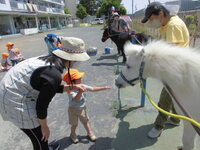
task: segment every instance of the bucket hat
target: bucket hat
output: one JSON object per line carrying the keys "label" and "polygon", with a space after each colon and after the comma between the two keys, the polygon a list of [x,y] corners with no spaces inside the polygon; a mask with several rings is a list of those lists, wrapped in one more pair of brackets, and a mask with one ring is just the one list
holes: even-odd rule
{"label": "bucket hat", "polygon": [[63,37],[61,40],[62,45],[60,49],[54,50],[52,53],[58,57],[59,57],[65,60],[74,61],[85,61],[89,59],[90,58],[88,54],[86,52],[85,48],[85,44],[83,40],[78,38],[72,37]]}

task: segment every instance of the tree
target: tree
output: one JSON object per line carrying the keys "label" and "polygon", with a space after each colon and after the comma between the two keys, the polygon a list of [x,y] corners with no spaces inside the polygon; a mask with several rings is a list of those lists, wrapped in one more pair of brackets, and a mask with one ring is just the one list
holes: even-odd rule
{"label": "tree", "polygon": [[119,9],[119,14],[122,15],[126,15],[127,13],[127,11],[125,7],[124,6],[120,6]]}
{"label": "tree", "polygon": [[84,7],[86,8],[86,11],[89,15],[93,15],[97,9],[97,5],[95,4],[97,4],[96,0],[80,0],[80,4]]}
{"label": "tree", "polygon": [[77,17],[81,19],[85,18],[88,14],[86,11],[86,8],[84,7],[80,4],[79,3],[78,8],[76,14]]}
{"label": "tree", "polygon": [[64,10],[65,14],[71,14],[71,12],[69,11],[70,10],[65,7]]}
{"label": "tree", "polygon": [[110,9],[113,5],[116,9],[116,11],[120,12],[118,13],[124,15],[126,14],[126,9],[122,6],[120,5],[121,1],[122,0],[103,0],[100,8],[96,14],[101,15],[108,15],[109,11],[109,7]]}

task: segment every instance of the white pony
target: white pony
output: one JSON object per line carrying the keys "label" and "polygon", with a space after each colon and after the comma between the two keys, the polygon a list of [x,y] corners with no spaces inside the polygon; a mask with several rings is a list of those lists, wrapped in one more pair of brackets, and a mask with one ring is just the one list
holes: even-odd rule
{"label": "white pony", "polygon": [[[130,85],[127,81],[131,81],[133,85],[139,82],[138,78],[141,71],[141,62],[144,62],[143,69],[143,78],[147,78],[150,77],[158,79],[170,86],[176,96],[181,102],[181,103],[194,119],[199,122],[200,120],[200,58],[200,54],[197,50],[189,48],[178,47],[178,46],[168,44],[163,41],[153,41],[145,46],[135,45],[131,44],[130,42],[126,43],[125,48],[126,55],[129,55],[128,60],[126,66],[122,70],[122,74],[117,77],[116,81],[116,85],[120,87],[124,87]],[[196,132],[190,123],[184,121],[184,129],[182,139],[183,143],[182,150],[191,150],[194,148],[194,144]],[[175,107],[179,114],[183,114],[181,110],[177,106],[174,101]]]}

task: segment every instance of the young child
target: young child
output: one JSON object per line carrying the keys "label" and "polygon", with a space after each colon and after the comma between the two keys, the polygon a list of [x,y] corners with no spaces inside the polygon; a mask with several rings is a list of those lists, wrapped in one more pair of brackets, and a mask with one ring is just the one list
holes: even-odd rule
{"label": "young child", "polygon": [[14,52],[17,57],[18,62],[22,62],[21,61],[25,60],[23,56],[17,47],[16,49],[15,47]]}
{"label": "young child", "polygon": [[13,66],[18,63],[17,55],[15,54],[14,49],[14,43],[10,42],[7,42],[6,46],[9,54],[9,58],[12,64],[12,66]]}
{"label": "young child", "polygon": [[4,52],[3,54],[2,52],[1,66],[0,70],[3,71],[7,71],[9,68],[9,64],[7,59],[9,55],[9,54]]}
{"label": "young child", "polygon": [[[86,110],[86,103],[85,105],[86,99],[86,95],[83,91],[79,90],[80,91],[71,91],[68,96],[69,96],[69,107],[68,109],[69,123],[71,126],[71,132],[70,137],[73,143],[78,143],[79,141],[76,134],[76,130],[78,123],[78,119],[80,120],[87,132],[87,133],[89,140],[94,142],[96,140],[96,136],[95,136],[89,123],[89,119]],[[82,84],[82,82],[81,80],[84,75],[84,72],[79,72],[78,70],[74,69],[70,69],[70,71],[65,73],[63,76],[63,81],[70,85],[71,84]],[[87,91],[94,91],[92,92],[104,90],[111,89],[111,88],[107,86],[101,87],[93,87],[83,84],[85,87]]]}

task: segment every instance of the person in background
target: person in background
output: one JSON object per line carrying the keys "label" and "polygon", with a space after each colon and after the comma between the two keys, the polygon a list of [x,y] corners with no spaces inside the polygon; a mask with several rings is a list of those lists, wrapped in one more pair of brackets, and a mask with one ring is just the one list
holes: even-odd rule
{"label": "person in background", "polygon": [[109,23],[112,30],[116,32],[129,32],[129,27],[127,23],[127,22],[122,19],[120,19],[120,15],[116,12],[114,12],[111,16],[110,23]]}
{"label": "person in background", "polygon": [[12,66],[16,65],[18,63],[18,59],[16,54],[15,53],[14,47],[14,43],[10,42],[7,42],[6,46],[9,54],[9,57],[8,57],[12,64]]}
{"label": "person in background", "polygon": [[60,36],[59,38],[56,34],[50,33],[52,34],[47,34],[44,39],[45,43],[47,44],[48,52],[49,54],[53,52],[53,51],[61,48],[61,45],[62,47]]}
{"label": "person in background", "polygon": [[[170,12],[165,6],[158,2],[151,2],[147,7],[145,11],[145,16],[142,20],[141,22],[144,23],[148,22],[150,26],[159,30],[160,35],[160,39],[162,39],[169,43],[179,46],[188,47],[189,45],[189,33],[187,28],[184,22],[176,15],[170,15]],[[157,138],[162,132],[164,128],[166,123],[176,126],[180,124],[180,120],[172,117],[168,118],[169,117],[165,115],[160,112],[159,113],[154,123],[154,127],[148,132],[148,136],[151,138]],[[163,87],[158,104],[158,106],[162,108],[167,111],[171,111],[176,114],[176,110],[175,109],[171,98],[167,91]]]}
{"label": "person in background", "polygon": [[[71,126],[71,132],[70,137],[73,143],[78,143],[79,141],[76,134],[76,129],[78,125],[78,119],[80,120],[87,132],[87,135],[90,141],[94,142],[96,140],[96,136],[95,136],[89,123],[89,119],[86,108],[86,95],[83,90],[78,90],[74,91],[70,91],[68,94],[69,94],[69,107],[68,109],[69,123]],[[64,74],[62,79],[69,85],[72,84],[82,84],[82,77],[84,76],[84,72],[80,72],[76,69],[70,69],[69,71]],[[107,86],[101,87],[93,87],[83,84],[87,91],[95,92],[104,90],[111,89],[111,88]]]}
{"label": "person in background", "polygon": [[0,70],[3,71],[7,71],[9,69],[9,65],[8,60],[9,54],[4,52],[3,54],[2,52],[1,64],[1,66]]}
{"label": "person in background", "polygon": [[24,132],[30,139],[32,143],[34,150],[59,150],[59,144],[48,145],[48,140],[50,135],[50,131],[49,126],[47,120],[48,113],[48,109],[49,105],[56,93],[61,93],[69,91],[78,90],[85,91],[85,87],[80,84],[74,84],[62,85],[62,73],[67,67],[68,71],[77,61],[85,61],[90,58],[87,54],[85,50],[85,44],[83,40],[78,38],[72,37],[64,37],[62,40],[62,49],[58,49],[54,51],[50,54],[27,59],[15,66],[7,72],[3,78],[0,83],[0,113],[3,119],[3,120],[12,122],[16,126]]}
{"label": "person in background", "polygon": [[17,57],[18,62],[20,62],[24,60],[25,60],[24,56],[22,55],[18,48],[14,48],[14,52]]}

